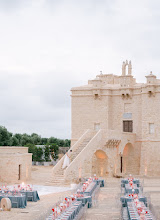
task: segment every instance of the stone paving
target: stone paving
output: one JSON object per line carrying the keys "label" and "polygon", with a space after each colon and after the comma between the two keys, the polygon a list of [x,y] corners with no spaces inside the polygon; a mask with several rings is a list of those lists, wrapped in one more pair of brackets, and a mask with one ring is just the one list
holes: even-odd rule
{"label": "stone paving", "polygon": [[[120,205],[119,198],[121,190],[120,189],[120,179],[111,178],[106,180],[105,187],[100,189],[97,206],[94,207],[90,209],[87,209],[87,211],[84,218],[80,220],[116,220],[121,219],[120,212]],[[160,220],[160,178],[141,178],[137,177],[139,178],[141,182],[143,182],[144,193],[148,198],[148,199],[151,204],[151,206],[153,214],[156,214],[157,218],[157,220]]]}
{"label": "stone paving", "polygon": [[116,220],[120,219],[120,207],[118,207],[119,201],[117,201],[117,196],[120,192],[120,179],[110,178],[106,180],[104,188],[100,188],[100,190],[98,198],[98,204],[94,207],[90,209],[87,209],[86,215],[85,216],[85,220]]}
{"label": "stone paving", "polygon": [[56,193],[43,196],[40,197],[40,201],[36,202],[27,202],[27,207],[24,209],[20,209],[16,208],[10,210],[12,211],[6,211],[0,212],[0,220],[45,220],[45,217],[49,215],[51,213],[51,209],[55,203],[61,199],[61,198],[71,194],[70,192],[63,192],[59,193]]}
{"label": "stone paving", "polygon": [[[47,217],[47,213],[50,214],[51,210],[51,209],[55,203],[63,198],[64,200],[65,196],[72,194],[71,193],[70,191],[65,191],[67,192],[52,193],[47,195],[40,196],[40,201],[36,202],[27,202],[27,207],[24,209],[13,208],[10,212],[0,212],[0,220],[45,220],[46,215]],[[50,176],[51,170],[54,167],[34,166],[32,168],[32,177],[31,181],[28,181],[28,185],[29,184],[45,185],[46,182]],[[3,184],[5,183],[0,183],[0,185]]]}
{"label": "stone paving", "polygon": [[[120,189],[120,179],[116,178],[107,178],[105,182],[105,187],[100,189],[98,196],[98,202],[91,208],[86,210],[85,216],[80,220],[116,220],[120,219],[120,203],[119,198],[121,190]],[[35,203],[29,201],[26,209],[12,209],[11,212],[0,212],[0,220],[45,220],[45,217],[50,214],[52,206],[59,200],[64,199],[65,196],[71,194],[71,191],[65,191],[67,192],[55,193],[41,196],[41,200]],[[144,192],[149,198],[154,208],[155,213],[160,216],[160,182],[160,178],[145,178],[144,181],[140,177],[141,182],[144,182]],[[34,184],[40,184],[45,185],[45,182],[51,171],[51,167],[45,168],[47,167],[33,167],[32,174],[33,177],[31,183]],[[160,220],[160,217],[156,219]]]}

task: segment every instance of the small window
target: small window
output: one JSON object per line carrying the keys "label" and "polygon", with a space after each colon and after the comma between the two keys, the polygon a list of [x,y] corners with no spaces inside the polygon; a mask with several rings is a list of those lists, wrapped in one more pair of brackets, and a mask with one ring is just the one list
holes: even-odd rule
{"label": "small window", "polygon": [[154,129],[155,131],[154,127],[154,123],[149,123],[149,134],[154,134]]}
{"label": "small window", "polygon": [[123,121],[123,132],[133,132],[133,121]]}
{"label": "small window", "polygon": [[98,99],[98,94],[95,94],[95,99]]}
{"label": "small window", "polygon": [[149,97],[153,96],[152,95],[152,91],[148,91]]}

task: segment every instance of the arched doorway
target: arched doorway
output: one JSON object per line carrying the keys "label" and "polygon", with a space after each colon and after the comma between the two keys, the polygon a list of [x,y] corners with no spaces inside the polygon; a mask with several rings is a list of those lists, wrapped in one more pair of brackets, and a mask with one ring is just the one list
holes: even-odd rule
{"label": "arched doorway", "polygon": [[135,150],[132,144],[131,143],[127,143],[129,144],[126,144],[124,149],[123,151],[122,162],[121,160],[122,166],[122,172],[126,174],[138,174],[139,165],[138,162],[138,158],[137,158]]}
{"label": "arched doorway", "polygon": [[92,158],[92,175],[96,174],[99,177],[103,177],[107,175],[108,173],[108,158],[105,152],[101,150],[97,150],[94,154]]}

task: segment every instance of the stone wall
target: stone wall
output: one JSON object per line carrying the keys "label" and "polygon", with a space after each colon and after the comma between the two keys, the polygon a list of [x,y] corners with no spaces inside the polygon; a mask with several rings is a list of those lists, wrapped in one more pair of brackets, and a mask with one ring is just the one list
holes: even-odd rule
{"label": "stone wall", "polygon": [[[31,177],[32,158],[32,154],[29,153],[22,153],[26,151],[28,152],[28,148],[27,147],[23,148],[19,147],[5,147],[0,147],[0,181],[4,183],[20,183],[29,180]],[[17,149],[19,149],[18,152],[22,152],[17,154]],[[19,177],[19,170],[20,172],[20,180]],[[19,166],[20,164],[20,168]]]}
{"label": "stone wall", "polygon": [[149,142],[144,142],[142,143],[141,158],[141,166],[140,173],[141,175],[154,176],[160,176],[160,142],[148,141]]}
{"label": "stone wall", "polygon": [[[102,74],[97,76],[95,80],[89,80],[88,85],[75,88],[72,88],[72,144],[76,142],[82,135],[86,129],[98,130],[101,129],[105,130],[105,135],[102,141],[104,144],[97,144],[96,150],[103,149],[107,156],[107,169],[110,175],[120,172],[121,162],[121,154],[123,158],[123,172],[131,172],[135,174],[148,175],[160,175],[160,127],[160,119],[159,115],[160,109],[160,81],[152,73],[147,76],[147,83],[136,83],[136,81],[131,74],[125,75],[125,71],[121,76],[116,76],[112,74]],[[84,170],[81,172],[88,173],[93,173],[93,171],[90,164],[94,163],[101,164],[103,161],[98,161],[94,155],[94,152],[88,149],[91,158],[87,160],[84,160]],[[128,132],[123,132],[123,120],[133,120],[133,129],[132,133]],[[111,139],[121,140],[118,146],[110,147],[105,147],[105,142]],[[155,131],[151,133],[149,128],[152,123]],[[99,165],[97,165],[96,170]]]}
{"label": "stone wall", "polygon": [[24,153],[28,153],[28,147],[14,146],[16,147],[12,146],[6,146],[2,147],[1,145],[0,149],[0,153],[18,153],[23,154]]}

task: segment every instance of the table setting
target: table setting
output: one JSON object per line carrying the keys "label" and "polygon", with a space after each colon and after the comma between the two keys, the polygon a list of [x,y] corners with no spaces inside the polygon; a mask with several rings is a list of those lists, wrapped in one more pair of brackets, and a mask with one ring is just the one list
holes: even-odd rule
{"label": "table setting", "polygon": [[[99,180],[91,177],[86,180],[86,181],[82,183],[81,187],[78,188],[74,194],[70,196],[65,198],[63,202],[62,200],[61,202],[55,204],[52,209],[52,214],[48,215],[50,216],[45,219],[48,220],[70,220],[75,219],[75,217],[79,214],[80,210],[83,211],[83,206],[84,208],[87,204],[88,209],[92,207],[92,193],[94,197],[94,191],[96,188],[98,184],[95,180]],[[99,183],[100,185],[100,180]]]}
{"label": "table setting", "polygon": [[155,219],[152,214],[150,210],[149,211],[148,207],[145,206],[143,202],[138,201],[138,198],[137,201],[135,201],[127,202],[128,211],[130,219],[133,220],[137,219],[140,220],[138,219],[143,220],[155,220]]}
{"label": "table setting", "polygon": [[130,184],[125,184],[125,193],[132,193],[134,189],[134,191],[137,195],[140,191],[139,187],[137,187],[137,185],[132,183]]}
{"label": "table setting", "polygon": [[33,189],[33,185],[32,187],[31,185],[22,183],[22,184],[17,185],[9,186],[4,185],[0,186],[0,202],[2,198],[9,198],[11,201],[12,208],[25,208],[27,205],[27,201],[31,201],[36,202],[40,199],[37,191]]}
{"label": "table setting", "polygon": [[33,189],[33,186],[29,185],[25,184],[27,185],[21,184],[23,185],[18,185],[18,189],[22,194],[26,196],[27,200],[27,201],[38,202],[36,201],[40,200],[39,196],[37,191]]}
{"label": "table setting", "polygon": [[147,198],[145,196],[138,194],[139,195],[135,194],[125,194],[123,197],[122,195],[120,199],[124,208],[125,207],[127,206],[127,202],[131,202],[134,198],[135,195],[138,196],[139,201],[144,202],[145,206],[147,203]]}
{"label": "table setting", "polygon": [[81,194],[85,194],[87,196],[91,196],[96,188],[97,186],[97,182],[95,182],[93,178],[90,177],[87,181],[83,183],[82,187],[80,189]]}
{"label": "table setting", "polygon": [[125,191],[124,195],[120,197],[120,200],[122,204],[122,215],[123,219],[138,220],[155,220],[155,218],[147,206],[147,199],[139,189],[138,184],[140,185],[140,181],[137,179],[136,179],[129,177],[130,178],[121,180],[121,187],[123,187],[122,184],[124,184],[125,190]]}
{"label": "table setting", "polygon": [[[130,178],[126,179],[122,179],[121,182],[121,186],[124,187],[125,187],[125,184],[129,184],[129,182]],[[133,183],[137,185],[138,188],[140,186],[140,182],[139,179],[137,179],[133,178],[132,181],[133,179]]]}
{"label": "table setting", "polygon": [[91,208],[92,206],[92,196],[86,196],[86,195],[81,193],[80,189],[78,189],[76,195],[75,193],[75,197],[77,201],[81,201],[83,206],[87,205],[85,204],[88,203],[88,208]]}
{"label": "table setting", "polygon": [[99,187],[104,187],[104,179],[97,179],[99,178],[93,180],[93,181],[98,183],[96,184],[101,186]]}
{"label": "table setting", "polygon": [[45,219],[48,220],[71,220],[75,218],[78,214],[82,207],[82,201],[78,201],[77,202],[76,197],[77,196],[73,195],[69,197],[66,197],[63,202],[60,202],[55,205],[52,209],[52,214],[47,218]]}
{"label": "table setting", "polygon": [[0,200],[1,202],[2,198],[9,198],[11,201],[12,208],[25,208],[27,205],[27,201],[26,196],[22,194],[19,192],[7,191],[9,192],[0,193]]}

